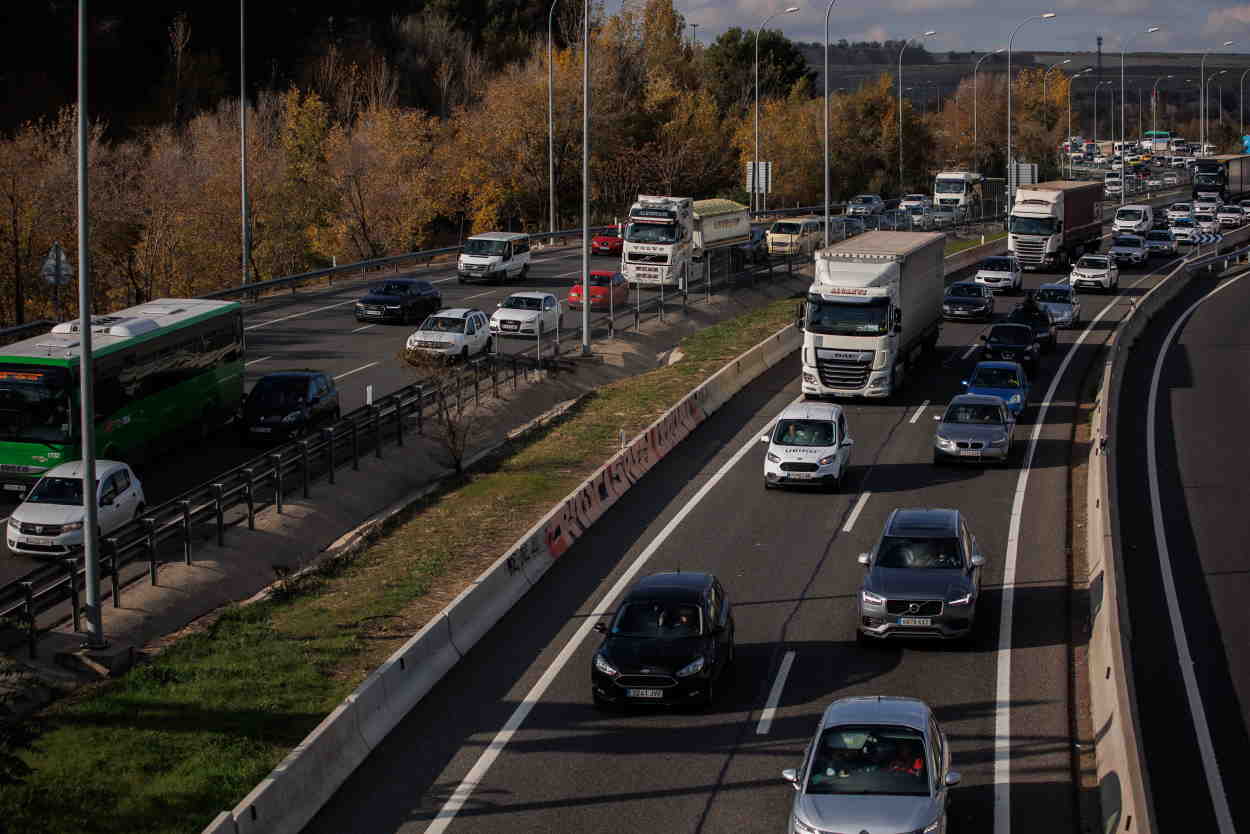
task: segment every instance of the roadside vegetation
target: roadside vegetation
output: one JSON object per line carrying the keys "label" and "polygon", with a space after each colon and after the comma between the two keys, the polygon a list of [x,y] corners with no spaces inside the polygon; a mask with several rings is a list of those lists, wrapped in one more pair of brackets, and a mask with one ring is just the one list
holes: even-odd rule
{"label": "roadside vegetation", "polygon": [[[948,238],[945,249],[945,256],[949,256],[969,248],[982,245],[982,241],[979,235],[978,237],[963,240],[952,238]],[[1005,231],[998,231],[984,236],[984,242],[987,243],[1002,239],[1007,236]]]}
{"label": "roadside vegetation", "polygon": [[512,542],[615,452],[620,431],[631,438],[728,361],[792,321],[794,300],[786,299],[695,333],[680,344],[684,357],[673,364],[597,389],[568,414],[485,471],[468,473],[416,507],[394,531],[355,559],[332,561],[310,576],[283,582],[267,601],[230,607],[192,627],[164,651],[121,678],[84,689],[44,711],[32,750],[20,744],[7,771],[19,776],[0,793],[0,819],[11,831],[177,834],[201,830],[218,812],[235,806],[353,687],[506,550]]}

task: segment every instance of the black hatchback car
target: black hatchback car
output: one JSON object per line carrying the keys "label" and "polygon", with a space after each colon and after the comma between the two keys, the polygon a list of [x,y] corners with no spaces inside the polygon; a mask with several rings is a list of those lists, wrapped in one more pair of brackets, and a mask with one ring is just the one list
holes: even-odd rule
{"label": "black hatchback car", "polygon": [[366,295],[355,303],[355,318],[359,321],[397,321],[404,323],[419,322],[442,307],[441,291],[427,280],[400,277],[390,279],[370,287]]}
{"label": "black hatchback car", "polygon": [[992,320],[995,310],[995,300],[993,292],[990,288],[971,281],[959,281],[947,287],[942,304],[943,318],[948,320],[973,319]]}
{"label": "black hatchback car", "polygon": [[730,604],[719,581],[711,574],[696,572],[673,572],[651,575],[639,581],[626,595],[610,624],[599,622],[595,628],[606,635],[591,664],[592,694],[596,707],[618,704],[710,705],[715,699],[718,687],[734,656],[734,621]]}
{"label": "black hatchback car", "polygon": [[1007,317],[1008,322],[1028,325],[1032,328],[1035,340],[1041,345],[1042,349],[1048,352],[1054,349],[1057,344],[1057,334],[1054,322],[1049,312],[1037,303],[1031,293],[1029,298],[1024,302],[1016,306]]}
{"label": "black hatchback car", "polygon": [[240,424],[240,434],[244,442],[285,440],[300,436],[313,428],[337,421],[340,416],[339,393],[332,378],[326,373],[309,370],[296,370],[271,373],[258,381],[244,399]]}
{"label": "black hatchback car", "polygon": [[1025,366],[1031,377],[1035,376],[1041,348],[1035,338],[1033,329],[1028,324],[1014,323],[995,324],[987,334],[983,334],[980,338],[984,341],[981,358],[982,361],[1007,361],[1018,362]]}

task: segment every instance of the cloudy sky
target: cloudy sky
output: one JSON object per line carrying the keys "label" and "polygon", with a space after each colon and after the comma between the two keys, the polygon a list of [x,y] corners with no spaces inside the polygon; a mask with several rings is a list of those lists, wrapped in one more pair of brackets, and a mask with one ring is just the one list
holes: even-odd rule
{"label": "cloudy sky", "polygon": [[[1031,21],[1015,36],[1014,47],[1021,50],[1094,51],[1096,34],[1104,35],[1104,52],[1118,51],[1121,37],[1156,24],[1164,28],[1154,35],[1133,35],[1128,50],[1199,52],[1232,39],[1238,43],[1228,51],[1250,53],[1250,4],[1232,6],[1225,0],[1095,0],[871,0],[838,0],[830,17],[830,39],[873,40],[895,39],[933,29],[939,33],[930,39],[931,50],[985,50],[1005,46],[1013,29],[1030,16],[1053,10],[1058,16],[1049,22]],[[690,23],[698,23],[698,39],[705,44],[733,25],[753,29],[769,14],[794,4],[800,7],[799,13],[778,17],[768,24],[796,40],[822,42],[827,0],[673,0],[676,7]]]}

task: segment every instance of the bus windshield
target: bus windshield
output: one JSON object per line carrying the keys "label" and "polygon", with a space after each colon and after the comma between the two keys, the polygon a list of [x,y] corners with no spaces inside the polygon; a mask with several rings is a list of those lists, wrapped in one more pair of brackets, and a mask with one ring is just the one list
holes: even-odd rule
{"label": "bus windshield", "polygon": [[66,368],[51,366],[4,364],[0,366],[0,440],[11,442],[34,442],[52,444],[70,443],[73,435],[70,416],[71,406],[72,377]]}

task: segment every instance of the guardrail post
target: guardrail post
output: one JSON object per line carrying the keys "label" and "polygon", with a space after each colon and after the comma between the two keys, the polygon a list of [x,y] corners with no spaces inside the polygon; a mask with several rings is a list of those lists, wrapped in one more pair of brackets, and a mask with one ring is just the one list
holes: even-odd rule
{"label": "guardrail post", "polygon": [[217,543],[218,547],[224,547],[224,483],[213,483],[217,535]]}
{"label": "guardrail post", "polygon": [[192,563],[191,516],[191,501],[184,499],[179,502],[182,510],[184,564],[189,567]]}
{"label": "guardrail post", "polygon": [[255,530],[255,502],[254,498],[255,490],[255,485],[254,468],[248,467],[243,470],[247,478],[245,485],[245,493],[247,508],[249,530]]}
{"label": "guardrail post", "polygon": [[77,557],[72,557],[61,562],[68,572],[68,584],[72,608],[73,628],[75,632],[80,632],[80,618],[81,618],[79,593],[77,579]]}
{"label": "guardrail post", "polygon": [[310,469],[309,442],[306,438],[299,441],[301,457],[302,485],[302,494],[305,499],[310,498]]}
{"label": "guardrail post", "polygon": [[480,406],[479,377],[480,373],[478,365],[476,363],[472,365],[473,373],[474,396],[475,400],[475,406],[481,407]]}
{"label": "guardrail post", "polygon": [[510,355],[512,367],[512,384],[514,393],[517,389],[517,382],[518,360],[516,353]]}
{"label": "guardrail post", "polygon": [[404,439],[403,422],[404,418],[403,409],[403,396],[400,394],[396,396],[395,412],[396,416],[396,442],[398,447],[404,447]]}
{"label": "guardrail post", "polygon": [[152,517],[146,517],[141,521],[144,525],[146,533],[146,547],[148,552],[149,566],[149,575],[150,583],[153,587],[157,585],[157,574],[159,561],[155,534],[156,520]]}
{"label": "guardrail post", "polygon": [[376,405],[369,406],[373,431],[373,438],[375,446],[375,456],[378,460],[382,458],[382,449],[380,433],[380,411]]}
{"label": "guardrail post", "polygon": [[335,432],[333,427],[323,429],[322,434],[327,443],[328,480],[331,485],[335,484],[335,478],[336,460],[335,447],[336,441]]}
{"label": "guardrail post", "polygon": [[498,384],[498,369],[497,364],[493,356],[489,359],[492,385],[492,390],[494,398],[499,399]]}
{"label": "guardrail post", "polygon": [[352,420],[350,424],[351,432],[352,458],[352,469],[358,471],[359,469],[359,443],[358,426],[356,421]]}
{"label": "guardrail post", "polygon": [[33,583],[22,580],[21,584],[23,589],[25,612],[28,622],[28,652],[32,659],[37,658],[37,628],[35,619]]}
{"label": "guardrail post", "polygon": [[276,511],[279,515],[282,514],[283,489],[282,470],[282,460],[280,454],[272,454],[269,457],[273,464],[274,468],[274,500]]}
{"label": "guardrail post", "polygon": [[119,549],[116,537],[109,537],[104,543],[110,569],[110,577],[112,604],[114,608],[120,608],[120,578]]}
{"label": "guardrail post", "polygon": [[417,419],[417,431],[419,436],[424,436],[424,406],[425,394],[423,385],[417,385],[417,407],[416,411]]}

